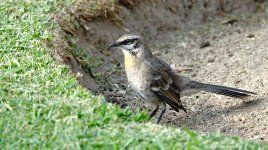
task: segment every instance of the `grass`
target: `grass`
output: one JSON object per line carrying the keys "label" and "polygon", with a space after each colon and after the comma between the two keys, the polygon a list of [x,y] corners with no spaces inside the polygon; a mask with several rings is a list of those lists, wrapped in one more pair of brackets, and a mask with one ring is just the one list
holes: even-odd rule
{"label": "grass", "polygon": [[192,131],[185,129],[179,129],[157,125],[151,122],[147,122],[148,116],[146,112],[142,112],[135,114],[128,109],[122,109],[117,106],[106,103],[103,96],[94,95],[79,85],[75,78],[66,67],[54,61],[51,51],[44,46],[44,41],[53,40],[52,32],[57,26],[52,19],[52,15],[58,11],[60,5],[72,2],[71,1],[43,0],[5,0],[0,2],[0,115],[0,149],[112,149],[122,149],[126,148],[145,149],[253,149],[265,149],[266,145],[243,140],[237,137],[225,137],[219,133],[211,134],[198,134]]}

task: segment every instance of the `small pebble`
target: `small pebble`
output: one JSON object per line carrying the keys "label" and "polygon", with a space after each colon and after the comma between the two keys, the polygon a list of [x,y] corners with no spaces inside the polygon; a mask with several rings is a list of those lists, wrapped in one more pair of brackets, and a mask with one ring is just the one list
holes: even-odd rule
{"label": "small pebble", "polygon": [[202,42],[199,47],[200,48],[204,48],[210,46],[210,42],[208,41],[204,41],[206,42]]}
{"label": "small pebble", "polygon": [[208,62],[211,63],[215,61],[215,58],[212,58],[208,59]]}
{"label": "small pebble", "polygon": [[256,36],[253,34],[249,34],[248,33],[247,38],[252,38]]}

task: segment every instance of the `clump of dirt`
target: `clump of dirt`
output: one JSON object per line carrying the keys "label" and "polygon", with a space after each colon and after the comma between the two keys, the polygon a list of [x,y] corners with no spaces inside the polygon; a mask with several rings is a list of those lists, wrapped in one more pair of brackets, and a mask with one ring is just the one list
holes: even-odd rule
{"label": "clump of dirt", "polygon": [[[107,1],[101,1],[79,2],[74,6],[64,9],[57,19],[61,27],[60,36],[56,52],[57,56],[76,74],[79,81],[82,85],[91,90],[105,95],[108,101],[129,107],[134,111],[138,108],[144,109],[144,105],[128,86],[124,70],[123,56],[120,50],[111,51],[106,49],[107,44],[115,40],[122,35],[131,32],[143,36],[145,41],[156,56],[166,61],[180,74],[198,81],[241,88],[259,93],[260,97],[254,98],[250,101],[244,101],[211,94],[196,94],[182,99],[190,113],[176,113],[170,109],[164,117],[163,123],[175,125],[179,127],[185,127],[205,132],[213,132],[218,130],[229,135],[237,135],[247,138],[256,138],[264,140],[268,139],[266,126],[268,126],[268,101],[267,96],[268,72],[267,33],[267,29],[262,26],[267,15],[255,12],[265,11],[265,3],[248,0],[219,0],[215,1],[199,0],[181,0],[177,1],[167,0],[155,0],[149,1],[131,0]],[[240,15],[247,11],[247,15]]]}

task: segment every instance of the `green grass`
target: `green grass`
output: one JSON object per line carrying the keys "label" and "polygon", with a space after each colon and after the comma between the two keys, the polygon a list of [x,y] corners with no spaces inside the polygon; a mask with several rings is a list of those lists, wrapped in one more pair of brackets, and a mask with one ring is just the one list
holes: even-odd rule
{"label": "green grass", "polygon": [[214,134],[200,134],[187,130],[183,130],[157,125],[146,121],[148,118],[147,114],[143,112],[136,114],[127,109],[122,109],[117,106],[106,103],[104,97],[94,95],[79,85],[75,78],[65,66],[59,64],[53,59],[51,51],[44,46],[43,42],[49,40],[53,40],[52,32],[57,26],[52,19],[52,15],[58,11],[59,5],[70,3],[69,1],[45,0],[5,0],[0,2],[0,115],[0,149],[91,149],[95,148],[106,149],[121,149],[125,148],[148,149],[222,149],[230,148],[235,149],[264,149],[266,145],[242,140],[236,137],[228,138],[218,133]]}

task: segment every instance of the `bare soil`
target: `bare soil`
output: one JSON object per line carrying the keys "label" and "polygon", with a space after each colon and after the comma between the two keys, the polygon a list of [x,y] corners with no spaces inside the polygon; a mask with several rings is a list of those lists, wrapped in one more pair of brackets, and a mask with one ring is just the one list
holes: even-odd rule
{"label": "bare soil", "polygon": [[[155,55],[168,63],[180,74],[201,82],[229,86],[257,92],[258,96],[245,100],[235,99],[208,93],[200,93],[187,97],[181,97],[184,104],[188,110],[187,114],[183,112],[177,113],[170,109],[164,116],[163,124],[189,128],[203,132],[212,132],[219,131],[227,135],[235,135],[250,139],[268,140],[268,44],[267,11],[267,4],[248,0],[241,0],[233,1],[229,0],[209,1],[203,0],[197,1],[179,1],[175,2],[170,0],[162,1],[133,1],[129,0],[107,5],[112,11],[96,17],[88,16],[82,5],[78,5],[69,9],[59,16],[70,15],[74,18],[74,22],[59,17],[58,21],[67,41],[60,41],[61,48],[56,48],[56,54],[76,74],[78,79],[81,84],[92,91],[105,95],[108,101],[118,104],[123,107],[128,106],[134,111],[146,108],[143,103],[128,86],[124,70],[123,55],[120,50],[109,51],[105,48],[108,43],[129,32],[144,36],[144,40]],[[74,27],[75,22],[80,27]]]}

